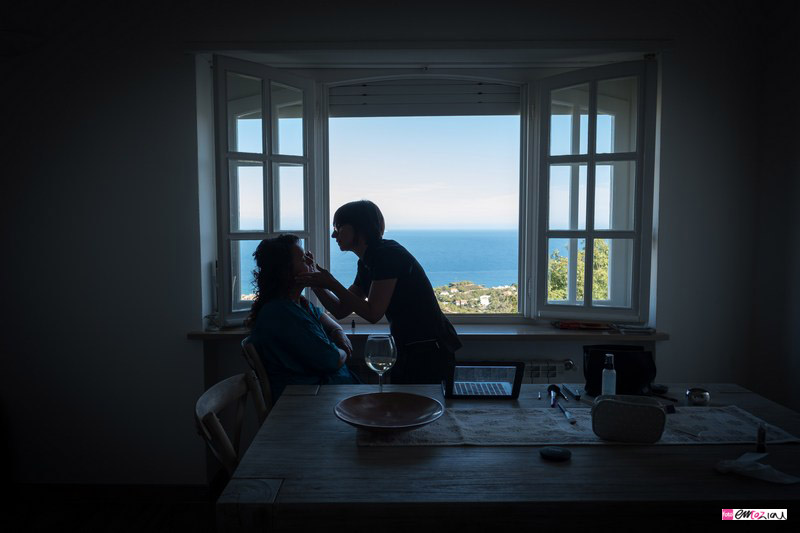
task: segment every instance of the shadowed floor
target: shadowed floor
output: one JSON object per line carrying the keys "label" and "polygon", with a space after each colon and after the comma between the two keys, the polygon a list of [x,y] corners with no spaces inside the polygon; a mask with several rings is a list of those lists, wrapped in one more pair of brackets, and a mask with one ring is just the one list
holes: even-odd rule
{"label": "shadowed floor", "polygon": [[16,485],[5,501],[10,504],[0,523],[0,529],[7,531],[20,531],[137,532],[141,531],[156,532],[179,531],[214,532],[214,506],[210,491],[205,487],[152,487],[48,485]]}

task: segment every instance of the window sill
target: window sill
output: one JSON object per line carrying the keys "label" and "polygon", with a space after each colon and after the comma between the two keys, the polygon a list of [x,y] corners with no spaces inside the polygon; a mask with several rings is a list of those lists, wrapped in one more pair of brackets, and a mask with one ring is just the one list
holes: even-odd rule
{"label": "window sill", "polygon": [[[512,324],[453,324],[458,335],[469,340],[484,341],[515,341],[598,342],[606,343],[625,342],[643,342],[666,341],[670,336],[662,331],[651,334],[622,334],[615,331],[567,330],[558,329],[548,325]],[[222,340],[240,340],[249,334],[249,330],[240,327],[215,331],[197,331],[188,333],[188,339],[205,341]],[[389,333],[388,324],[357,324],[353,332],[349,327],[343,328],[350,338],[360,338],[375,333]]]}

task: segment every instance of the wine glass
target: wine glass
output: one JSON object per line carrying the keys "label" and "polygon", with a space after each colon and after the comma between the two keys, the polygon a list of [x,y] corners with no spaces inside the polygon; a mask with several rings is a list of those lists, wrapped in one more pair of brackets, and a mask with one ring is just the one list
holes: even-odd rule
{"label": "wine glass", "polygon": [[379,378],[379,391],[382,392],[382,377],[384,373],[391,369],[396,360],[397,352],[393,337],[389,334],[373,334],[368,336],[365,347],[365,361],[368,367],[377,373]]}

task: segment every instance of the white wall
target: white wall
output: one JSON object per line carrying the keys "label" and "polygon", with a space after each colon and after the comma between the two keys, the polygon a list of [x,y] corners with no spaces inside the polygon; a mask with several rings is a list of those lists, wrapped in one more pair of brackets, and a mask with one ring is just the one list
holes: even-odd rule
{"label": "white wall", "polygon": [[745,74],[748,57],[740,67],[725,57],[720,43],[696,42],[690,47],[680,43],[673,52],[664,53],[661,146],[659,258],[657,300],[657,326],[671,335],[670,341],[659,348],[659,379],[663,381],[740,381],[751,338],[753,261],[752,256],[754,231],[756,156],[757,135],[752,107],[742,104],[756,100],[752,76]]}
{"label": "white wall", "polygon": [[757,188],[759,201],[754,255],[758,282],[753,286],[756,310],[754,327],[755,331],[746,381],[749,386],[761,390],[774,400],[800,410],[800,400],[795,391],[800,375],[800,265],[800,224],[797,219],[800,208],[800,112],[797,105],[797,85],[794,79],[800,47],[795,36],[800,13],[796,3],[782,9],[775,18],[764,44],[770,51],[760,65],[759,77],[763,96],[758,103],[760,135],[760,151]]}
{"label": "white wall", "polygon": [[[255,48],[283,42],[316,42],[470,40],[675,39],[673,48],[663,56],[661,191],[657,309],[658,327],[672,336],[659,346],[659,380],[746,380],[752,346],[764,335],[754,333],[756,221],[761,219],[760,234],[770,219],[758,213],[756,108],[749,105],[765,91],[754,83],[760,52],[750,47],[759,37],[752,23],[754,9],[711,2],[712,8],[695,7],[691,17],[668,4],[626,1],[528,8],[472,9],[460,4],[450,8],[350,9],[332,4],[313,11],[305,2],[272,14],[263,3],[219,13],[198,5],[190,11],[162,5],[157,13],[134,7],[122,12],[58,13],[42,18],[33,13],[8,18],[22,27],[39,28],[39,48],[12,56],[6,72],[13,84],[3,102],[4,191],[2,205],[5,276],[2,296],[7,333],[2,338],[0,429],[8,434],[13,476],[24,482],[202,484],[205,450],[192,425],[192,406],[204,387],[201,343],[187,340],[186,332],[202,327],[199,203],[209,203],[198,195],[195,59],[188,51],[253,40]],[[798,256],[787,254],[787,297],[781,300],[797,324],[798,283],[788,273],[797,272]],[[796,357],[779,394],[788,399],[788,386],[800,376]],[[777,348],[799,348],[796,331]],[[766,394],[767,379],[751,382]],[[771,303],[760,298],[762,317]],[[773,273],[760,270],[764,286]],[[773,79],[780,80],[780,67],[773,68]],[[797,208],[796,195],[784,205]],[[776,177],[772,192],[785,183]]]}

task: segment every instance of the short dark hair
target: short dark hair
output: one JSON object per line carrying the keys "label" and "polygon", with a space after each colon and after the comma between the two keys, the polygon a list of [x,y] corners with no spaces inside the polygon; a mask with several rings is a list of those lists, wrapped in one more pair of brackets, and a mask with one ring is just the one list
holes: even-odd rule
{"label": "short dark hair", "polygon": [[360,200],[347,203],[338,208],[334,214],[333,221],[333,225],[336,227],[346,224],[352,225],[355,231],[356,235],[361,237],[367,245],[373,244],[382,238],[385,230],[385,224],[383,215],[377,205],[368,200]]}

